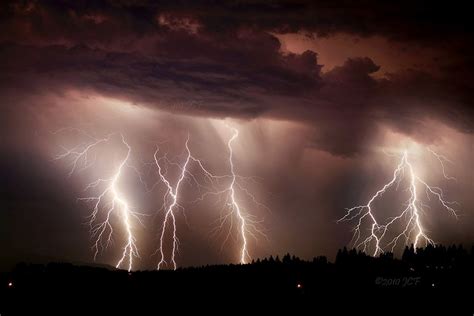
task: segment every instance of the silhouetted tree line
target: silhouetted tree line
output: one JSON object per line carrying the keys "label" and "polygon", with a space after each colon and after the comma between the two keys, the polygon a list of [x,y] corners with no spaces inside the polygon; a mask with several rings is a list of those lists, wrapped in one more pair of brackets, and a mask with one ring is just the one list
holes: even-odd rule
{"label": "silhouetted tree line", "polygon": [[[271,256],[267,258],[252,260],[250,264],[253,265],[257,265],[264,264],[262,265],[271,264],[291,264],[310,263],[306,261],[305,261],[294,255],[291,255],[288,253],[282,257],[282,260],[278,255],[275,257]],[[322,264],[327,264],[328,262],[327,258],[324,256],[313,257],[312,263],[317,264],[315,263]]]}
{"label": "silhouetted tree line", "polygon": [[[386,265],[391,266],[395,265],[414,268],[451,269],[467,265],[474,263],[474,246],[469,250],[465,249],[462,245],[452,245],[448,247],[441,245],[432,245],[430,244],[425,247],[415,249],[413,245],[406,246],[400,258],[395,257],[392,252],[386,252],[374,257],[360,250],[343,248],[338,250],[335,260],[334,265],[339,266],[380,265]],[[254,266],[291,265],[306,265],[310,264],[318,266],[327,265],[332,265],[325,256],[321,256],[315,257],[310,261],[303,260],[296,256],[288,253],[281,258],[277,255],[276,257],[270,256],[267,258],[252,260],[248,266]],[[219,267],[223,266],[206,266],[201,268]],[[237,265],[230,265],[229,266],[234,267]]]}
{"label": "silhouetted tree line", "polygon": [[134,301],[157,300],[173,300],[178,294],[180,298],[213,297],[236,297],[244,295],[248,299],[266,296],[288,300],[302,298],[319,300],[323,304],[322,298],[333,296],[355,298],[368,295],[383,297],[387,296],[403,298],[406,294],[444,298],[451,295],[460,298],[474,291],[474,246],[469,251],[462,246],[429,246],[415,250],[413,246],[405,248],[401,257],[397,258],[391,253],[384,253],[377,257],[370,256],[363,252],[352,249],[343,248],[338,251],[334,262],[330,262],[326,257],[320,256],[308,261],[289,254],[253,260],[250,264],[211,265],[199,267],[180,268],[176,271],[138,271],[131,273],[121,270],[84,266],[77,266],[66,263],[52,263],[45,265],[19,263],[11,273],[1,275],[0,308],[28,298],[32,300],[58,296],[66,299],[87,294],[87,297],[102,297],[104,293]]}

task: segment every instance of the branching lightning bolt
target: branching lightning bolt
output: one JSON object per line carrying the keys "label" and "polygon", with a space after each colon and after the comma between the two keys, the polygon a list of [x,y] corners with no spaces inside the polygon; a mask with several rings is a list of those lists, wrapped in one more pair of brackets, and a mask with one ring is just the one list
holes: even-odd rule
{"label": "branching lightning bolt", "polygon": [[[424,240],[426,244],[434,244],[434,242],[428,235],[422,223],[422,216],[426,207],[419,195],[419,185],[426,191],[428,199],[433,195],[444,209],[448,211],[458,219],[458,214],[454,206],[458,202],[450,202],[445,199],[443,191],[440,187],[432,186],[418,176],[414,166],[409,159],[408,151],[404,151],[400,161],[393,173],[391,180],[375,193],[369,200],[367,204],[355,206],[347,209],[346,214],[337,222],[357,220],[351,243],[356,248],[361,249],[366,253],[373,244],[373,250],[372,254],[375,256],[389,250],[393,252],[398,242],[401,238],[405,240],[405,244],[412,240],[415,250],[419,244],[420,240]],[[395,186],[398,188],[406,173],[408,174],[408,186],[409,198],[405,206],[397,216],[390,218],[384,224],[377,220],[373,204],[376,200],[380,198],[391,188]],[[438,160],[441,165],[443,177],[447,180],[455,180],[455,178],[451,177],[446,174],[444,162],[450,162],[447,158],[428,148],[428,151]],[[402,231],[392,239],[385,242],[386,235],[390,229],[395,228],[396,223],[401,223],[402,227]],[[369,235],[366,238],[362,237],[362,228],[365,219],[370,223]]]}
{"label": "branching lightning bolt", "polygon": [[[160,269],[168,262],[165,260],[164,245],[165,235],[166,231],[170,230],[172,235],[172,246],[170,260],[174,269],[177,269],[176,256],[179,246],[179,239],[177,235],[176,211],[184,208],[180,205],[180,190],[186,178],[190,179],[198,188],[202,195],[194,202],[201,201],[206,197],[210,195],[219,197],[226,196],[226,206],[231,210],[220,217],[218,229],[223,228],[224,224],[230,219],[230,227],[224,241],[223,246],[227,241],[231,234],[233,223],[231,216],[235,215],[239,222],[239,233],[242,243],[239,258],[239,263],[245,264],[250,256],[248,250],[248,234],[256,238],[256,232],[266,237],[262,231],[257,227],[258,222],[254,220],[252,216],[245,214],[237,198],[237,188],[245,194],[254,203],[259,206],[267,208],[263,204],[259,203],[253,195],[245,188],[239,184],[237,180],[242,179],[254,179],[251,177],[242,177],[236,174],[233,158],[233,151],[232,144],[237,138],[239,134],[237,129],[233,128],[233,134],[227,144],[229,156],[230,175],[215,175],[206,169],[201,161],[193,156],[189,147],[189,135],[186,141],[185,146],[186,157],[182,165],[171,162],[165,154],[162,158],[158,158],[159,148],[154,152],[154,162],[157,168],[160,181],[165,184],[166,189],[163,200],[164,217],[161,230],[158,252],[160,256],[160,260],[156,269]],[[173,186],[166,174],[166,166],[173,165],[179,168],[180,172],[175,185]],[[206,180],[205,184],[200,183],[196,177],[190,170],[190,163],[194,163],[203,174]],[[230,180],[224,189],[220,190],[215,188],[222,186],[223,180]]]}
{"label": "branching lightning bolt", "polygon": [[[250,257],[248,247],[248,240],[250,236],[257,239],[257,234],[267,237],[258,226],[260,222],[255,220],[254,216],[245,211],[239,198],[246,197],[251,204],[268,209],[265,205],[261,204],[243,183],[248,180],[255,181],[255,177],[243,177],[237,174],[235,169],[233,143],[239,137],[239,130],[229,127],[233,133],[227,143],[228,159],[230,174],[220,175],[214,175],[204,167],[203,162],[192,155],[189,145],[189,134],[185,144],[185,158],[182,164],[171,161],[166,154],[159,157],[160,150],[159,146],[154,153],[154,162],[148,166],[156,166],[158,180],[150,189],[147,185],[145,179],[137,168],[129,164],[131,148],[122,134],[116,133],[110,134],[103,138],[98,138],[78,129],[68,128],[68,130],[78,132],[88,138],[88,142],[79,145],[71,149],[63,148],[65,152],[57,156],[56,159],[70,160],[70,167],[69,176],[76,172],[89,168],[97,161],[96,149],[110,142],[118,135],[127,152],[110,178],[100,178],[86,185],[85,191],[94,190],[100,190],[98,195],[79,198],[94,204],[88,222],[93,240],[94,261],[101,250],[105,249],[113,242],[114,229],[112,218],[115,213],[121,220],[126,237],[126,241],[121,257],[116,264],[117,269],[126,263],[128,270],[132,271],[134,258],[139,257],[134,230],[135,221],[141,224],[139,215],[143,215],[132,210],[125,196],[120,190],[119,186],[125,168],[129,168],[136,173],[148,192],[153,191],[156,186],[161,183],[166,186],[161,209],[165,212],[159,236],[159,246],[156,252],[160,257],[157,266],[158,271],[168,264],[164,248],[167,231],[172,235],[170,260],[173,270],[177,268],[176,256],[179,249],[179,240],[177,232],[177,211],[183,211],[181,191],[186,182],[197,187],[197,191],[200,196],[195,202],[200,201],[210,195],[217,197],[217,202],[225,200],[224,206],[221,210],[218,227],[213,232],[222,231],[223,226],[229,223],[229,229],[225,237],[222,247],[226,244],[232,233],[234,225],[234,220],[238,221],[238,231],[241,244],[239,255],[239,262],[245,264]],[[169,166],[175,167],[180,171],[174,185],[168,173]],[[204,177],[199,177],[191,171],[191,166],[197,169]]]}
{"label": "branching lightning bolt", "polygon": [[234,128],[233,131],[233,136],[228,140],[229,160],[230,168],[232,179],[228,189],[230,193],[231,205],[232,208],[235,212],[240,222],[240,233],[242,241],[241,253],[240,258],[240,263],[245,264],[246,260],[249,255],[247,247],[247,238],[246,233],[248,229],[247,226],[246,219],[243,215],[242,211],[236,199],[235,193],[235,189],[236,177],[233,160],[233,153],[232,142],[237,138],[239,134],[238,130]]}
{"label": "branching lightning bolt", "polygon": [[164,199],[164,204],[162,205],[167,205],[167,196],[171,197],[171,203],[168,203],[168,207],[166,208],[165,213],[160,240],[159,252],[161,257],[157,267],[158,271],[165,262],[166,264],[163,246],[165,234],[167,227],[168,221],[171,220],[173,241],[172,242],[172,246],[171,261],[175,270],[177,266],[175,259],[176,252],[178,248],[178,243],[179,241],[177,236],[176,219],[174,209],[180,207],[178,203],[178,196],[180,187],[183,180],[186,174],[186,170],[190,159],[190,152],[186,141],[186,146],[188,155],[183,166],[178,180],[174,189],[168,180],[165,176],[157,156],[159,148],[157,149],[154,155],[155,161],[161,181],[166,184],[167,188]]}
{"label": "branching lightning bolt", "polygon": [[[170,162],[166,155],[160,158],[158,156],[159,149],[158,147],[154,154],[154,159],[160,180],[166,185],[166,189],[163,200],[163,207],[165,213],[161,231],[158,251],[160,255],[160,260],[156,268],[160,270],[164,264],[167,264],[164,252],[164,244],[165,234],[168,228],[168,225],[171,225],[172,239],[171,262],[175,270],[177,269],[176,256],[179,245],[179,239],[177,236],[176,215],[176,211],[184,208],[179,204],[180,190],[183,182],[187,176],[193,180],[193,182],[197,184],[199,189],[206,186],[201,184],[193,174],[189,171],[189,165],[192,161],[197,165],[207,179],[212,183],[216,179],[221,177],[215,176],[206,169],[201,161],[193,156],[189,147],[189,135],[185,143],[186,155],[185,161],[182,166],[172,162]],[[178,166],[180,173],[177,181],[174,187],[168,179],[164,170],[163,162],[173,165]]]}
{"label": "branching lightning bolt", "polygon": [[[89,216],[89,223],[92,237],[95,238],[93,246],[95,260],[100,250],[109,246],[112,241],[114,230],[111,221],[112,214],[116,212],[121,219],[126,236],[126,242],[123,248],[122,255],[115,266],[119,269],[126,261],[128,271],[133,270],[133,257],[139,257],[139,253],[136,244],[136,239],[134,235],[132,219],[136,219],[141,223],[137,213],[131,209],[125,197],[119,189],[119,183],[123,174],[123,170],[126,166],[130,158],[131,152],[131,148],[122,134],[118,134],[121,142],[127,149],[126,155],[120,162],[113,176],[109,178],[100,178],[87,185],[85,191],[103,186],[99,195],[95,196],[79,198],[81,200],[95,203]],[[82,170],[89,167],[92,164],[89,157],[94,149],[100,145],[109,142],[116,134],[111,134],[104,138],[98,139],[86,133],[79,131],[91,139],[91,142],[85,145],[80,145],[57,156],[56,159],[71,159],[71,169],[69,173],[70,177],[78,169]],[[101,221],[97,217],[102,209],[105,209],[105,219]]]}
{"label": "branching lightning bolt", "polygon": [[201,200],[208,195],[213,195],[226,196],[225,208],[227,211],[221,212],[218,226],[215,231],[221,231],[225,224],[229,222],[229,229],[226,235],[222,247],[226,244],[231,235],[234,223],[232,218],[236,218],[238,222],[238,231],[241,242],[239,257],[240,264],[246,264],[251,257],[248,248],[248,243],[249,235],[257,240],[257,234],[266,238],[265,234],[259,227],[260,222],[255,219],[255,217],[245,211],[241,205],[237,197],[237,189],[253,202],[256,206],[268,209],[265,205],[259,202],[251,192],[240,184],[237,180],[253,180],[253,177],[243,177],[236,174],[234,162],[234,153],[232,145],[239,135],[239,131],[234,127],[226,126],[233,132],[227,143],[228,155],[228,162],[230,170],[230,175],[221,177],[231,179],[228,185],[224,190],[207,192],[199,199]]}

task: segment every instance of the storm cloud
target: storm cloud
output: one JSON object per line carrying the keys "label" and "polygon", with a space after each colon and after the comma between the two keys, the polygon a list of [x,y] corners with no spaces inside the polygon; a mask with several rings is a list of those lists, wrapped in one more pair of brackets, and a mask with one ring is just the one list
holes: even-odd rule
{"label": "storm cloud", "polygon": [[[96,93],[116,96],[150,107],[170,111],[181,111],[188,115],[249,118],[262,116],[301,121],[320,126],[314,144],[335,154],[352,155],[363,149],[358,139],[365,139],[368,130],[374,130],[381,121],[412,135],[413,125],[427,117],[442,121],[463,132],[472,133],[472,79],[469,54],[464,51],[462,57],[458,50],[471,44],[464,36],[470,27],[461,10],[452,10],[434,6],[422,11],[422,5],[405,3],[400,6],[370,3],[355,7],[344,2],[340,4],[293,2],[284,3],[248,2],[230,2],[218,8],[207,2],[158,5],[148,3],[82,2],[4,2],[0,55],[2,62],[2,88],[21,87],[25,90],[93,89]],[[282,53],[281,44],[273,32],[304,32],[326,36],[342,33],[363,37],[382,35],[392,41],[411,42],[450,51],[451,60],[438,60],[435,68],[429,71],[409,68],[375,78],[374,73],[383,71],[383,67],[368,56],[356,56],[327,71],[318,62],[318,52],[306,51],[302,54]],[[351,124],[342,128],[324,127],[344,116],[352,117]],[[445,21],[441,28],[437,21]]]}
{"label": "storm cloud", "polygon": [[[0,93],[2,113],[0,131],[2,135],[2,171],[12,183],[28,177],[24,172],[15,173],[25,161],[15,161],[12,153],[42,159],[35,162],[47,164],[51,143],[44,138],[53,128],[78,124],[78,116],[109,131],[115,128],[134,130],[135,139],[163,137],[183,141],[174,131],[188,129],[221,146],[216,137],[203,126],[207,119],[231,119],[252,130],[253,136],[243,137],[251,145],[239,151],[255,165],[245,170],[267,179],[267,189],[279,195],[270,205],[275,210],[275,238],[280,244],[272,249],[278,252],[288,248],[307,255],[317,250],[327,254],[340,245],[345,235],[326,245],[313,236],[308,247],[301,246],[303,237],[278,237],[294,208],[295,224],[290,225],[290,231],[301,225],[306,233],[336,234],[339,229],[332,225],[340,210],[372,190],[373,186],[349,192],[339,199],[343,187],[356,188],[375,159],[374,147],[382,146],[389,137],[399,140],[405,137],[428,146],[448,146],[447,135],[459,146],[454,150],[461,160],[473,154],[460,149],[470,142],[474,129],[473,24],[467,8],[422,1],[402,1],[396,4],[369,0],[356,5],[349,1],[224,1],[218,4],[214,1],[105,1],[5,1],[0,4]],[[130,122],[119,113],[115,123],[94,100],[117,100],[117,105],[111,101],[112,111],[120,111],[122,102],[150,112],[145,123]],[[2,193],[10,200],[19,193],[5,183]],[[327,50],[310,48],[323,42],[334,46]],[[43,194],[51,201],[57,201],[53,190]],[[161,128],[148,121],[156,114]],[[258,163],[272,154],[272,159],[266,166]],[[372,177],[376,184],[389,173]],[[462,198],[471,207],[467,194],[462,190]],[[187,263],[207,263],[189,257]],[[336,60],[330,53],[336,50],[341,54]],[[309,45],[304,47],[296,40],[302,38]],[[33,164],[27,167],[33,170],[44,168]],[[373,53],[383,49],[385,58]],[[64,209],[72,206],[60,199]],[[468,240],[463,235],[452,240]],[[307,172],[322,165],[322,170]],[[459,182],[470,184],[470,178]],[[26,207],[12,204],[18,210]]]}

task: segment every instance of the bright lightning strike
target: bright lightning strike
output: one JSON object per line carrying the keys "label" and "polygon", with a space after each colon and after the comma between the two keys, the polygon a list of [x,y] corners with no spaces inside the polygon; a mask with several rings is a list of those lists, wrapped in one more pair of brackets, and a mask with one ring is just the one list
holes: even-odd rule
{"label": "bright lightning strike", "polygon": [[[174,271],[177,268],[176,255],[179,245],[179,240],[177,236],[176,211],[184,208],[179,203],[181,186],[187,175],[197,184],[200,190],[204,186],[198,182],[197,178],[190,172],[189,167],[190,162],[194,162],[204,174],[205,177],[212,182],[215,179],[219,177],[212,174],[206,169],[201,161],[193,156],[189,147],[189,135],[185,143],[186,155],[185,161],[181,167],[175,163],[170,162],[166,156],[158,158],[159,147],[154,154],[154,159],[158,172],[161,181],[166,185],[166,189],[163,200],[163,208],[165,212],[161,231],[158,251],[160,255],[160,260],[156,268],[159,270],[168,262],[165,260],[164,245],[165,234],[170,224],[171,226],[172,240],[171,261]],[[166,175],[166,171],[164,171],[163,162],[178,166],[180,171],[178,179],[174,187]]]}
{"label": "bright lightning strike", "polygon": [[250,191],[240,184],[238,180],[247,180],[252,178],[238,176],[235,170],[233,144],[239,135],[239,131],[234,127],[226,126],[233,132],[227,143],[228,155],[228,161],[230,172],[230,176],[222,176],[222,178],[230,178],[230,182],[227,187],[223,190],[205,193],[200,199],[201,200],[208,195],[220,195],[226,196],[225,208],[227,211],[222,212],[219,219],[220,223],[216,229],[216,231],[222,230],[225,224],[229,221],[229,229],[226,235],[222,247],[226,244],[231,235],[234,224],[234,217],[238,222],[238,233],[241,241],[241,245],[239,253],[239,263],[246,264],[251,257],[248,248],[248,243],[249,235],[258,241],[257,234],[266,238],[264,233],[259,227],[260,222],[255,220],[255,217],[246,212],[239,201],[237,194],[237,189],[246,197],[258,207],[262,207],[268,210],[268,207],[257,201],[256,197]]}
{"label": "bright lightning strike", "polygon": [[[426,206],[420,198],[420,188],[426,192],[428,199],[433,195],[444,209],[448,211],[457,218],[458,216],[457,211],[454,207],[456,202],[447,201],[444,196],[443,190],[439,187],[429,185],[427,182],[420,178],[414,166],[409,159],[408,151],[404,150],[399,163],[393,173],[392,179],[373,195],[365,205],[360,205],[347,209],[347,213],[337,222],[357,220],[353,235],[351,242],[354,248],[361,249],[365,252],[369,251],[369,247],[373,247],[373,256],[383,253],[389,249],[393,252],[399,240],[404,239],[406,245],[412,240],[415,250],[419,244],[420,240],[424,240],[426,244],[434,244],[434,242],[428,235],[422,223],[422,216],[425,212]],[[384,195],[387,190],[395,186],[397,190],[407,172],[409,198],[405,206],[397,216],[388,219],[385,223],[381,223],[377,218],[373,203]],[[451,162],[442,155],[438,154],[431,149],[427,149],[439,162],[441,166],[443,177],[448,180],[455,180],[455,178],[451,177],[446,174],[444,162]],[[386,234],[399,222],[402,227],[402,231],[392,239],[386,241]],[[362,231],[362,226],[366,220],[370,226],[368,237],[363,236]]]}
{"label": "bright lightning strike", "polygon": [[[263,207],[249,191],[237,181],[241,179],[252,179],[239,176],[236,173],[233,158],[233,149],[232,144],[237,138],[239,134],[237,129],[232,128],[233,134],[227,143],[227,147],[229,152],[228,161],[230,168],[230,175],[214,175],[206,169],[201,161],[193,156],[189,147],[189,136],[185,143],[186,157],[182,165],[177,164],[169,161],[166,155],[158,158],[159,148],[154,152],[154,161],[157,168],[160,181],[165,184],[166,190],[163,199],[164,218],[162,224],[158,252],[160,256],[160,260],[157,266],[158,270],[168,263],[165,258],[164,247],[166,231],[170,231],[172,236],[170,262],[174,270],[177,268],[176,257],[179,246],[179,239],[177,233],[176,212],[184,209],[180,203],[180,191],[185,179],[189,178],[193,183],[197,185],[199,192],[205,191],[197,201],[202,201],[205,197],[210,195],[219,197],[226,196],[225,207],[230,210],[219,218],[220,224],[218,229],[221,230],[226,222],[230,222],[230,227],[223,244],[224,245],[230,237],[233,225],[233,216],[239,221],[238,229],[240,238],[242,242],[239,255],[239,262],[245,264],[250,256],[248,250],[248,234],[256,238],[256,232],[266,237],[262,231],[257,227],[258,223],[253,217],[245,213],[237,198],[237,188],[256,205]],[[174,186],[173,186],[167,175],[167,165],[172,165],[177,166],[180,171],[178,178]],[[194,163],[202,173],[206,180],[206,184],[200,183],[197,178],[190,170],[190,163]],[[230,180],[223,190],[215,189],[215,188],[222,185],[222,180]]]}
{"label": "bright lightning strike", "polygon": [[247,247],[247,238],[246,233],[248,229],[247,227],[246,218],[244,217],[235,195],[235,190],[236,176],[234,168],[233,157],[233,153],[232,142],[238,137],[239,133],[237,129],[233,128],[233,136],[229,140],[227,145],[229,150],[229,161],[232,178],[231,182],[228,188],[229,192],[230,192],[231,206],[234,211],[240,222],[240,228],[239,228],[242,241],[241,253],[240,258],[240,263],[245,264],[246,260],[249,255]]}
{"label": "bright lightning strike", "polygon": [[[89,223],[92,237],[95,238],[93,246],[95,260],[100,250],[108,247],[111,242],[114,231],[111,219],[113,213],[117,213],[122,222],[126,237],[126,242],[123,248],[122,255],[115,267],[120,268],[122,264],[127,263],[127,268],[130,272],[133,267],[133,257],[139,257],[139,254],[133,230],[133,219],[137,220],[141,223],[138,217],[139,213],[132,211],[125,197],[118,187],[123,174],[123,170],[129,161],[131,153],[131,148],[122,134],[119,134],[122,145],[127,149],[126,154],[121,160],[112,177],[108,178],[99,178],[86,186],[86,191],[100,187],[102,187],[99,195],[80,198],[80,200],[94,203],[89,219]],[[103,144],[110,142],[116,134],[111,134],[104,138],[98,139],[79,130],[77,130],[88,137],[92,141],[85,145],[80,145],[57,156],[56,159],[71,159],[71,169],[68,175],[72,175],[76,171],[86,169],[94,163],[90,161],[90,156],[95,148]],[[99,220],[98,216],[102,209],[105,209],[105,220]]]}
{"label": "bright lightning strike", "polygon": [[[185,143],[185,158],[182,165],[169,160],[166,154],[159,158],[160,147],[154,153],[154,161],[151,165],[156,167],[159,180],[149,190],[139,169],[129,164],[131,148],[122,134],[115,133],[102,138],[97,138],[78,129],[68,128],[88,138],[88,142],[79,145],[71,149],[64,148],[64,152],[55,159],[70,160],[70,167],[69,176],[76,172],[89,168],[96,163],[98,148],[110,142],[119,134],[122,145],[128,150],[110,178],[100,178],[88,184],[84,190],[98,190],[100,194],[79,199],[94,204],[89,219],[91,234],[94,240],[93,247],[95,260],[100,251],[107,248],[112,242],[114,231],[112,220],[113,215],[117,215],[121,220],[126,237],[126,242],[121,256],[116,265],[117,269],[127,263],[128,271],[132,271],[134,258],[139,257],[134,230],[135,220],[141,224],[139,215],[144,215],[133,211],[119,186],[123,176],[124,169],[129,168],[137,174],[140,181],[146,187],[148,192],[152,191],[159,183],[164,183],[165,189],[162,208],[164,215],[160,235],[159,246],[156,252],[161,256],[156,269],[161,269],[168,264],[167,257],[174,270],[177,268],[176,256],[179,249],[179,240],[177,232],[177,211],[184,211],[181,201],[181,191],[184,183],[195,184],[200,197],[196,201],[202,201],[206,196],[211,195],[218,197],[218,203],[225,196],[225,204],[218,219],[220,223],[214,231],[222,231],[223,226],[229,223],[229,229],[226,235],[222,247],[226,244],[232,233],[235,220],[237,223],[240,243],[239,262],[245,264],[250,257],[248,247],[248,240],[250,236],[257,239],[257,234],[267,237],[258,227],[259,222],[245,210],[240,199],[245,198],[256,206],[268,209],[265,205],[261,204],[243,183],[248,180],[254,181],[254,177],[244,177],[237,175],[235,168],[233,144],[239,136],[238,130],[229,127],[233,133],[227,143],[230,174],[224,175],[214,175],[205,168],[203,162],[192,155],[189,145],[189,135]],[[168,166],[178,167],[179,174],[174,185],[168,173]],[[170,256],[165,254],[165,241],[168,231],[172,235]],[[198,178],[191,170],[191,165],[197,168],[204,178]]]}

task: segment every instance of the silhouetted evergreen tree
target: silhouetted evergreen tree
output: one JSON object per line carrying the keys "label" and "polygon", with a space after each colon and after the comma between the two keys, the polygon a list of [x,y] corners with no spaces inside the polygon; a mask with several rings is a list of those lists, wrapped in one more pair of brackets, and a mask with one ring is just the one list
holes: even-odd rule
{"label": "silhouetted evergreen tree", "polygon": [[270,264],[274,264],[275,262],[275,261],[272,255],[271,254],[268,260],[268,261]]}
{"label": "silhouetted evergreen tree", "polygon": [[336,257],[335,263],[338,264],[340,264],[346,262],[348,257],[348,251],[346,247],[345,247],[341,250],[339,249],[337,254]]}
{"label": "silhouetted evergreen tree", "polygon": [[328,263],[327,258],[328,257],[322,256],[317,256],[319,257],[314,257],[313,260],[313,264],[326,265]]}
{"label": "silhouetted evergreen tree", "polygon": [[412,263],[415,253],[413,243],[410,247],[406,246],[403,252],[402,257],[402,261],[409,263]]}

